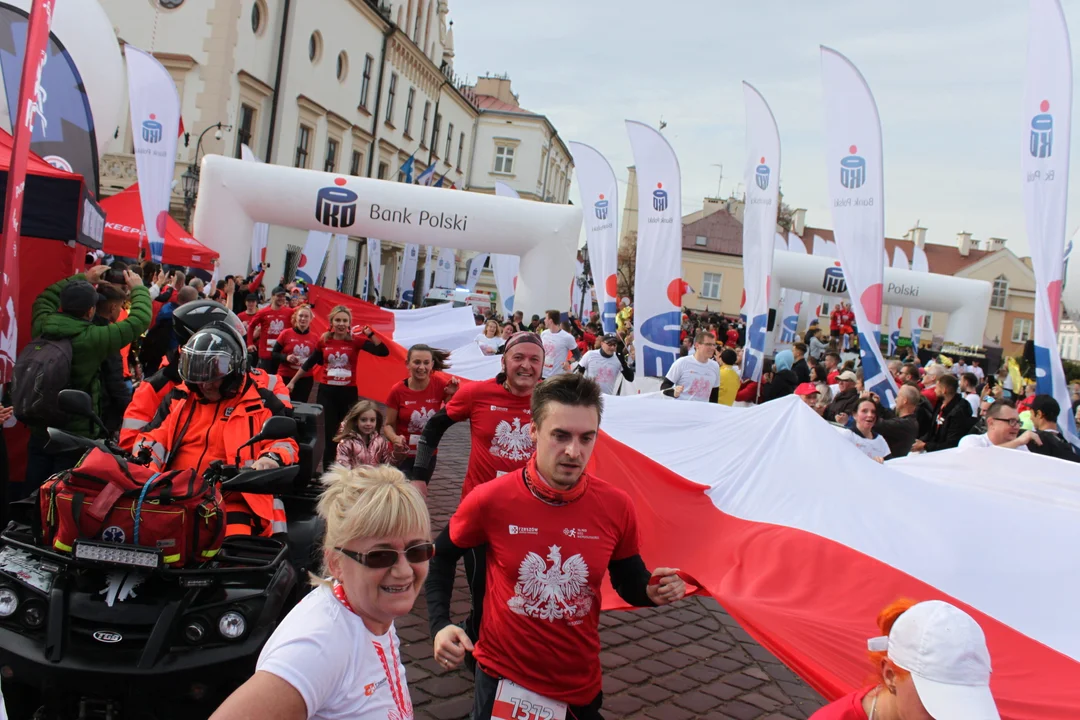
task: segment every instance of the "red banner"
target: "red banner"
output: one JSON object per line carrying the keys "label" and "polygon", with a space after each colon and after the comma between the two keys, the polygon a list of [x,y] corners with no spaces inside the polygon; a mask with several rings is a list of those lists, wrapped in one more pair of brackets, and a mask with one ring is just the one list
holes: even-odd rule
{"label": "red banner", "polygon": [[7,328],[0,345],[0,383],[10,382],[16,354],[17,332],[15,303],[19,293],[18,246],[28,158],[35,119],[41,118],[44,132],[44,109],[45,95],[41,87],[41,77],[47,57],[49,35],[56,0],[33,0],[27,32],[26,50],[20,86],[18,110],[14,115],[18,122],[13,126],[13,145],[6,191],[3,239],[3,251],[0,256],[0,311],[5,315],[2,326]]}

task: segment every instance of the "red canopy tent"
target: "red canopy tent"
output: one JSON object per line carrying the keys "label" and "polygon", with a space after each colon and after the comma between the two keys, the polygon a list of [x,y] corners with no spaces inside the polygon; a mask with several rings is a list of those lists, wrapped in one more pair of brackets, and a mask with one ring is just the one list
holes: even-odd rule
{"label": "red canopy tent", "polygon": [[[137,183],[122,191],[100,202],[107,215],[102,249],[108,254],[124,257],[135,258],[139,257],[144,228],[140,194]],[[178,222],[169,216],[167,222],[162,261],[166,264],[186,266],[209,271],[213,269],[213,262],[219,257],[219,253],[206,247],[193,238]]]}

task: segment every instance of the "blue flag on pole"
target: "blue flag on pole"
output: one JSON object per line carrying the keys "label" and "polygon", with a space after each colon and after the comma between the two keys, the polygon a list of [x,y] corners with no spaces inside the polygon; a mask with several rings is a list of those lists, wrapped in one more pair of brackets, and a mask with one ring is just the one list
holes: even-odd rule
{"label": "blue flag on pole", "polygon": [[430,185],[434,177],[436,163],[431,163],[417,178],[416,182],[417,184],[426,186]]}
{"label": "blue flag on pole", "polygon": [[413,180],[412,176],[415,157],[415,152],[404,162],[399,171],[400,172],[405,174],[405,182],[411,184]]}

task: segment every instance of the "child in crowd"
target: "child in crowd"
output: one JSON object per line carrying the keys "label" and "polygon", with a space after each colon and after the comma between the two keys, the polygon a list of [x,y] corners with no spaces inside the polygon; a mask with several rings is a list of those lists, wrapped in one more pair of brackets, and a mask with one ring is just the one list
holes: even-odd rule
{"label": "child in crowd", "polygon": [[374,466],[391,463],[393,459],[394,451],[393,447],[383,435],[384,415],[375,403],[367,400],[361,400],[354,405],[343,420],[338,433],[333,440],[337,443],[336,458],[337,463],[351,469],[363,466]]}

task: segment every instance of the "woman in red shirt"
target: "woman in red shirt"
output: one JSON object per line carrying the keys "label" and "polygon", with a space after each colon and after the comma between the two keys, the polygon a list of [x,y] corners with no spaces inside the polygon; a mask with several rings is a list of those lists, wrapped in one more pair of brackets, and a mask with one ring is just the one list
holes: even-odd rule
{"label": "woman in red shirt", "polygon": [[278,337],[272,351],[272,357],[276,365],[276,372],[286,383],[290,383],[290,397],[295,402],[308,402],[313,384],[313,376],[304,377],[291,385],[292,378],[301,370],[303,365],[318,347],[318,338],[309,331],[314,314],[309,306],[301,305],[292,314],[290,328],[282,332]]}
{"label": "woman in red shirt", "polygon": [[909,599],[899,599],[888,606],[878,615],[877,624],[882,635],[868,641],[871,661],[875,667],[876,685],[859,689],[818,710],[809,720],[999,720],[999,714],[989,687],[991,668],[990,657],[983,632],[974,619],[961,610],[945,602],[936,600],[918,603]]}
{"label": "woman in red shirt", "polygon": [[351,312],[347,307],[339,305],[333,308],[328,317],[330,330],[321,337],[315,350],[296,373],[288,384],[291,393],[299,382],[317,365],[321,366],[315,378],[319,385],[316,402],[323,406],[325,425],[324,469],[328,469],[335,459],[337,444],[334,440],[341,423],[358,399],[355,375],[358,355],[362,351],[381,357],[389,356],[389,348],[381,342],[368,325],[353,329]]}
{"label": "woman in red shirt", "polygon": [[[394,385],[386,401],[386,421],[383,426],[384,435],[400,454],[406,455],[399,467],[407,476],[411,473],[417,452],[417,444],[429,419],[451,398],[458,387],[458,379],[441,374],[449,368],[448,351],[435,349],[423,344],[410,346],[406,362],[410,377]],[[413,484],[427,498],[427,483],[417,481]]]}

